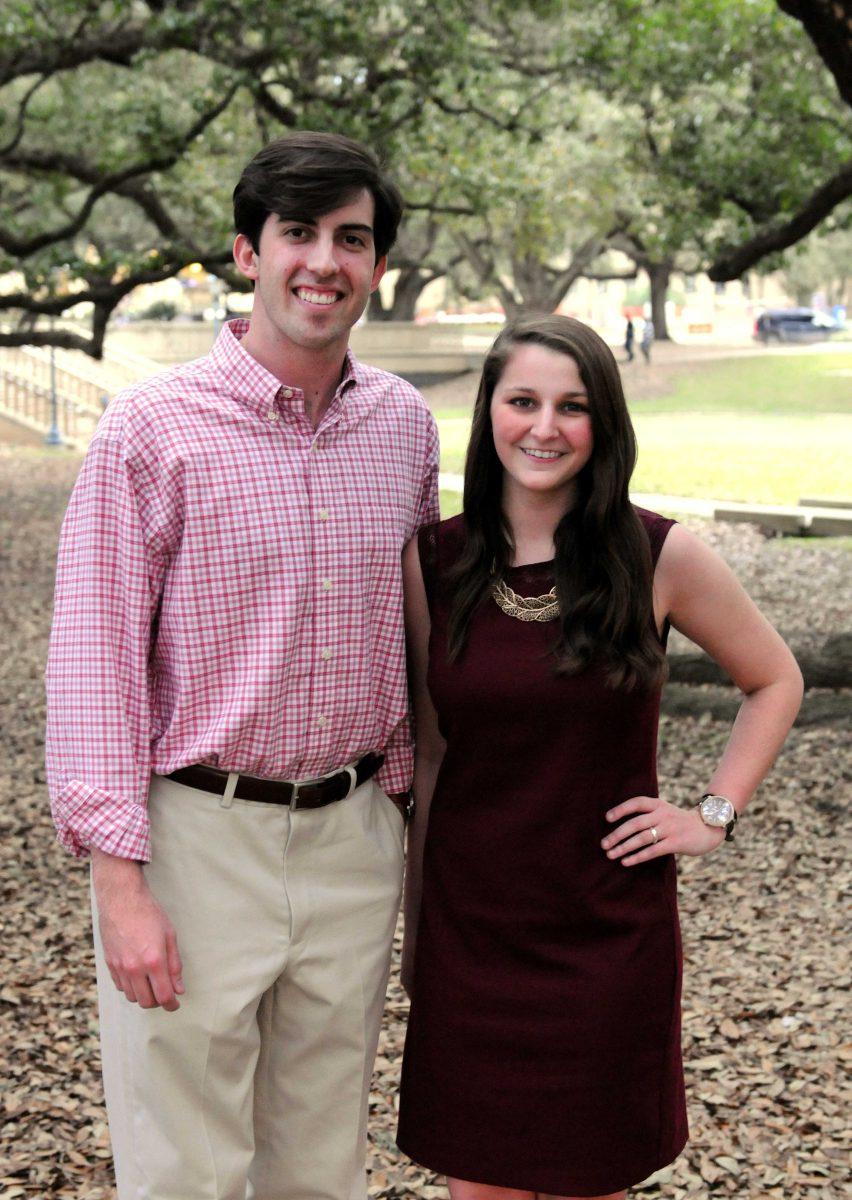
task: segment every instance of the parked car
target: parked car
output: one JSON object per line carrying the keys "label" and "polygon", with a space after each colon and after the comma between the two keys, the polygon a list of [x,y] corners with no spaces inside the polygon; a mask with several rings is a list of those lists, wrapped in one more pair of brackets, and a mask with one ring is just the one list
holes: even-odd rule
{"label": "parked car", "polygon": [[797,342],[823,340],[841,327],[832,317],[811,308],[769,309],[758,317],[754,329],[754,337],[758,340],[767,343],[774,340],[780,342]]}

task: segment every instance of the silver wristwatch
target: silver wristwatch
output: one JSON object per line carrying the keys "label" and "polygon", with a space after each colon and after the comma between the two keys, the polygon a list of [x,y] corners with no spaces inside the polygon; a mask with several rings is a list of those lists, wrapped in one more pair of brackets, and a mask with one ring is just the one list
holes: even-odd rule
{"label": "silver wristwatch", "polygon": [[733,831],[738,819],[738,814],[731,801],[725,797],[707,792],[702,797],[698,805],[699,814],[703,822],[707,825],[714,828],[725,828],[725,841],[733,840]]}

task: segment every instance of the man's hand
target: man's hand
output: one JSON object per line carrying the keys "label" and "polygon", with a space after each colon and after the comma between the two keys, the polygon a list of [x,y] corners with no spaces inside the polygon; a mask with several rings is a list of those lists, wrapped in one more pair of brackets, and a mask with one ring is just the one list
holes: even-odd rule
{"label": "man's hand", "polygon": [[99,917],[99,927],[106,962],[115,986],[132,1002],[138,1002],[142,1008],[162,1007],[169,1012],[179,1008],[178,996],[183,994],[182,969],[175,932],[167,916],[147,887],[140,863],[115,857],[93,848],[92,853],[94,887]]}

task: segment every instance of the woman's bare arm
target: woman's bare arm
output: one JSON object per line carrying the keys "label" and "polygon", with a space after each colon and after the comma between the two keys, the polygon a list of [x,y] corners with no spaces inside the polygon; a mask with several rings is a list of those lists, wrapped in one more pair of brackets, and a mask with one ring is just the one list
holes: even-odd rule
{"label": "woman's bare arm", "polygon": [[[740,814],[772,766],[800,707],[803,681],[796,661],[783,640],[753,603],[722,559],[699,539],[677,524],[671,529],[660,555],[654,580],[655,612],[659,623],[667,615],[672,625],[702,647],[730,676],[744,697],[721,760],[708,780],[695,780],[696,803],[702,794],[709,791],[727,797]],[[658,798],[635,797],[614,808],[607,818],[621,825],[604,839],[604,850],[628,866],[668,853],[703,854],[722,842],[725,833],[705,826],[696,810],[682,810]],[[657,833],[657,841],[649,843],[650,829]]]}
{"label": "woman's bare arm", "polygon": [[414,813],[408,832],[404,903],[405,927],[402,960],[402,982],[407,992],[411,995],[414,952],[420,905],[423,853],[430,805],[438,772],[446,747],[438,729],[437,715],[428,692],[427,679],[430,617],[415,536],[408,544],[403,555],[403,571],[406,633],[408,650],[409,678],[415,728]]}

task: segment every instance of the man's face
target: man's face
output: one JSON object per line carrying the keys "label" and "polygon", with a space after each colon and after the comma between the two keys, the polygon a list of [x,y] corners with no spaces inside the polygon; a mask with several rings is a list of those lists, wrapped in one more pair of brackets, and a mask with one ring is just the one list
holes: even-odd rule
{"label": "man's face", "polygon": [[257,253],[243,234],[237,236],[234,247],[234,259],[242,274],[256,282],[251,321],[253,338],[262,340],[271,352],[292,347],[325,352],[339,349],[345,354],[350,330],[364,311],[370,293],[377,288],[386,268],[386,257],[376,262],[372,226],[375,206],[371,194],[365,189],[346,204],[311,221],[281,218],[270,213],[262,229]]}

